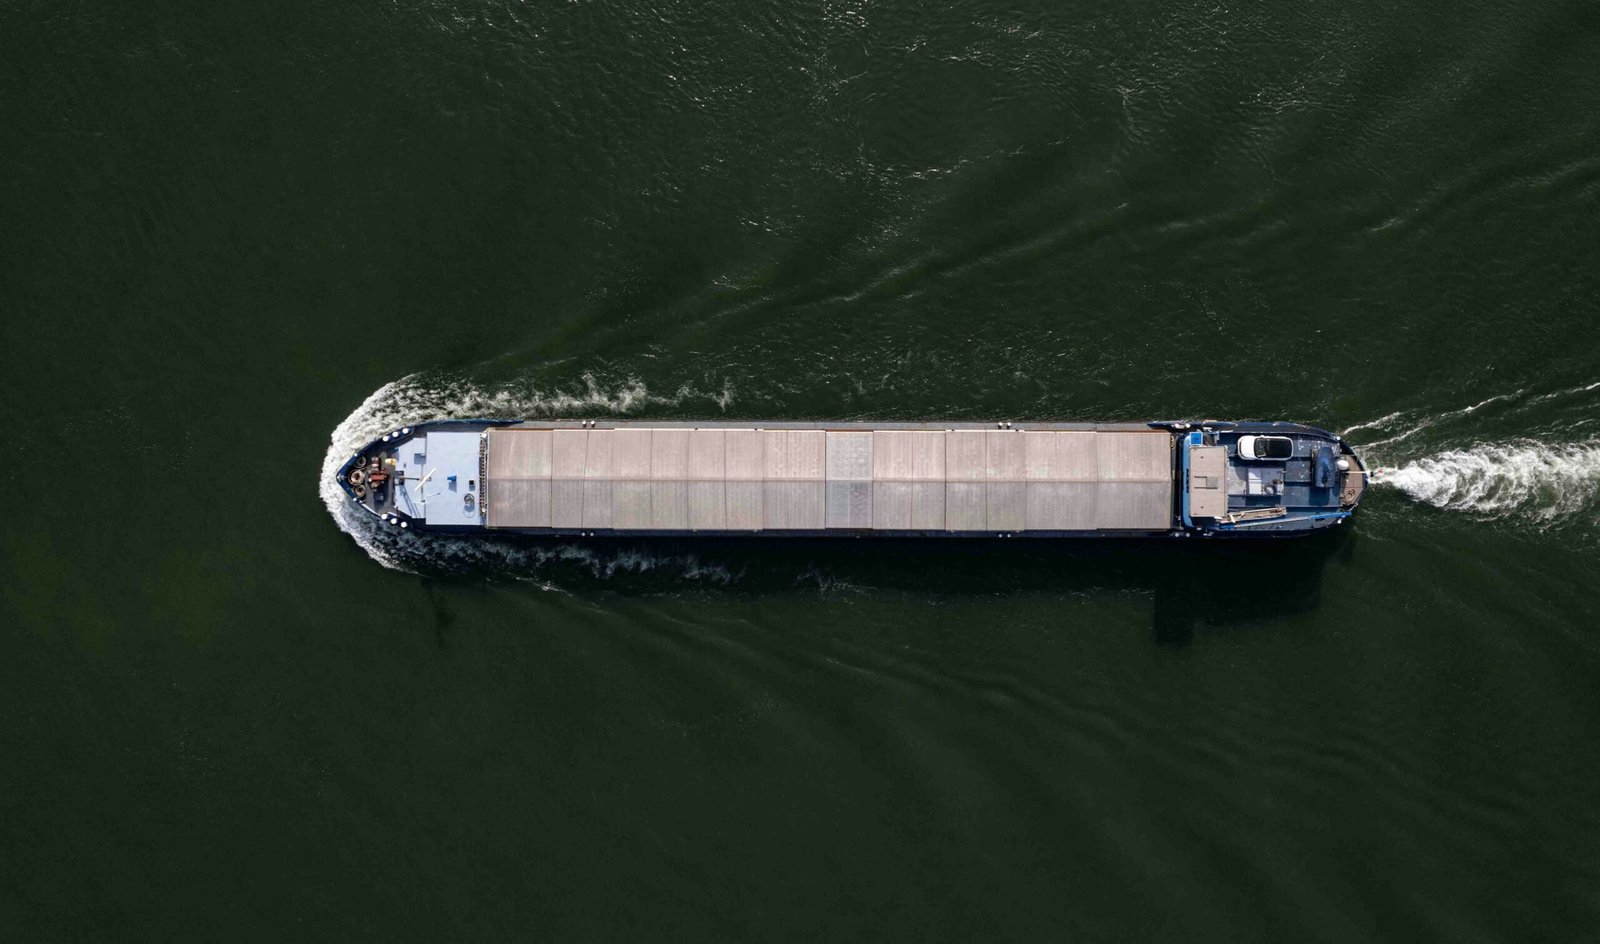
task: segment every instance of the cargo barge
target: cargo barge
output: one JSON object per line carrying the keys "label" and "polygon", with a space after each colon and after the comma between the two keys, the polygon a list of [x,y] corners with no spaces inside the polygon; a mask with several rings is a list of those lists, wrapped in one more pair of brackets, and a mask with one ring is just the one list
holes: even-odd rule
{"label": "cargo barge", "polygon": [[1367,485],[1367,469],[1349,445],[1324,429],[1284,422],[1175,421],[1101,424],[1004,421],[985,423],[739,422],[448,420],[416,424],[388,432],[345,460],[335,475],[347,499],[389,527],[405,530],[567,536],[638,535],[1059,538],[1132,537],[1270,538],[1308,535],[1340,526],[1354,513]]}

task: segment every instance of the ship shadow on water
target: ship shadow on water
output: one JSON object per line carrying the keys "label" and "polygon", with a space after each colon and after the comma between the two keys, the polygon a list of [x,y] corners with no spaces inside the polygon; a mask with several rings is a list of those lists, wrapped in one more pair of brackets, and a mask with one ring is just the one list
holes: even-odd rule
{"label": "ship shadow on water", "polygon": [[1193,640],[1197,630],[1269,623],[1316,611],[1321,607],[1323,578],[1329,563],[1347,564],[1352,560],[1359,540],[1353,531],[1340,531],[1295,541],[1242,546],[1188,548],[1189,561],[1159,578],[1153,586],[1152,639],[1160,646],[1183,647]]}
{"label": "ship shadow on water", "polygon": [[1271,541],[892,539],[595,538],[580,541],[516,537],[501,538],[500,553],[446,567],[424,567],[425,584],[461,584],[499,578],[531,579],[545,587],[582,595],[662,596],[794,600],[795,595],[831,597],[862,594],[951,599],[1040,594],[1074,597],[1144,597],[1150,600],[1152,640],[1160,646],[1182,647],[1201,630],[1279,621],[1320,608],[1323,576],[1328,563],[1350,561],[1358,538],[1350,530],[1298,539]]}

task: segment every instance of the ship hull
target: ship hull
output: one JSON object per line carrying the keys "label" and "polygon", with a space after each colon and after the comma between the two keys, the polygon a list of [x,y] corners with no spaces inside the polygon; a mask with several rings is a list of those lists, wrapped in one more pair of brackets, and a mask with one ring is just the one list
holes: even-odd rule
{"label": "ship hull", "polygon": [[347,500],[390,528],[464,535],[519,534],[566,538],[671,537],[799,539],[1272,540],[1322,533],[1345,525],[1364,493],[1367,469],[1349,446],[1326,430],[1294,423],[1157,421],[1146,423],[936,423],[529,420],[429,421],[387,432],[350,457],[335,473]]}

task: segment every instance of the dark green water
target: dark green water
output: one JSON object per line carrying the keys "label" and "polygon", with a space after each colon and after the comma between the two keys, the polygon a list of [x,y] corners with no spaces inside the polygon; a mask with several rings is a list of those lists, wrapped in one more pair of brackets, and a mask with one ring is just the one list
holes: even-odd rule
{"label": "dark green water", "polygon": [[[1600,917],[1600,12],[1595,3],[953,3],[50,3],[0,3],[0,402],[7,428],[0,566],[0,938],[7,940],[1450,940],[1593,940]],[[324,460],[387,425],[446,415],[612,415],[643,417],[1137,419],[1207,415],[1296,419],[1343,430],[1393,473],[1340,543],[1251,553],[1046,544],[394,543],[354,527],[325,505]]]}

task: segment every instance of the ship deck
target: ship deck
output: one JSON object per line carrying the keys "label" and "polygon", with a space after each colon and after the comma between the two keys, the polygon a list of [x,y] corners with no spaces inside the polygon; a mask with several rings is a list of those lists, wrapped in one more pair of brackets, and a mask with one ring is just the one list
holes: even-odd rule
{"label": "ship deck", "polygon": [[487,430],[485,491],[487,527],[499,529],[674,531],[746,531],[1149,532],[1170,529],[1174,522],[1174,437],[1168,432],[1130,424],[1105,426],[1062,424],[1044,428],[942,428],[932,424],[748,425],[665,424],[598,428],[527,424]]}

